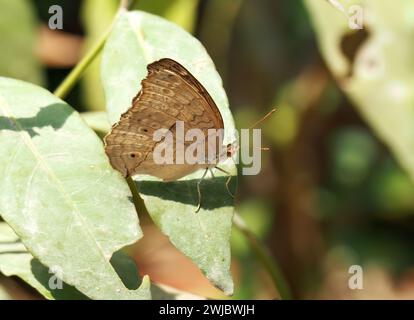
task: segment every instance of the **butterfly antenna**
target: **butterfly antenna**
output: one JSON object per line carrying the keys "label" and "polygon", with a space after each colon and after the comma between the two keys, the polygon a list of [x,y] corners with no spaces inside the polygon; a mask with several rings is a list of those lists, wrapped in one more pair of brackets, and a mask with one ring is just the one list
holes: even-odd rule
{"label": "butterfly antenna", "polygon": [[275,108],[270,111],[263,117],[256,122],[251,126],[250,125],[249,129],[253,129],[254,128],[259,124],[266,120],[269,117],[275,112],[277,111],[277,108]]}
{"label": "butterfly antenna", "polygon": [[[264,116],[253,124],[253,125],[249,127],[249,130],[254,128],[259,124],[266,120],[269,117],[275,112],[277,111],[277,108],[275,108],[270,111]],[[240,146],[238,145],[234,147],[233,146],[232,154],[235,154],[240,148]],[[271,149],[267,147],[262,147],[264,148],[260,148],[260,150],[264,151],[268,151]],[[234,145],[236,141],[231,143],[228,145],[234,146]],[[231,192],[230,193],[231,195]]]}

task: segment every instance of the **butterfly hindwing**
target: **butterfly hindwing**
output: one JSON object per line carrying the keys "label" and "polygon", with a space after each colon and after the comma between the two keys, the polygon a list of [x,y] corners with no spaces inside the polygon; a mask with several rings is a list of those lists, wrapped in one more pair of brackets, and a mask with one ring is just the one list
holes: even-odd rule
{"label": "butterfly hindwing", "polygon": [[[125,176],[131,176],[138,173],[152,175],[167,180],[175,180],[192,172],[206,165],[194,164],[170,164],[161,166],[155,163],[152,156],[157,143],[153,138],[154,131],[162,128],[174,131],[175,121],[183,121],[185,130],[196,128],[202,130],[206,138],[208,129],[224,129],[223,120],[215,103],[203,86],[182,65],[171,59],[162,59],[148,65],[148,75],[141,83],[142,89],[133,100],[131,108],[121,116],[120,121],[114,125],[111,131],[105,138],[105,150],[113,167],[118,170]],[[173,151],[175,156],[175,139],[174,135]]]}

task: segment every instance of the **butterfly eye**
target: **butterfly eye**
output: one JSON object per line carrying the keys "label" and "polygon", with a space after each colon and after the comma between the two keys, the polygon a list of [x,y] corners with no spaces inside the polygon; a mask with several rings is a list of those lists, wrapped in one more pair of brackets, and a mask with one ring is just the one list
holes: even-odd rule
{"label": "butterfly eye", "polygon": [[131,159],[135,158],[136,156],[136,154],[134,153],[130,153],[129,156]]}
{"label": "butterfly eye", "polygon": [[233,144],[229,144],[226,146],[227,152],[227,157],[229,158],[233,156],[235,149],[234,151]]}

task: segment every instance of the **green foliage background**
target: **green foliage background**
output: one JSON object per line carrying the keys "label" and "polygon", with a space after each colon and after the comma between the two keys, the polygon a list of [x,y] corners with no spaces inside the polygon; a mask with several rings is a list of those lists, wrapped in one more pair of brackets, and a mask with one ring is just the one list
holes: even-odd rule
{"label": "green foliage background", "polygon": [[[287,297],[302,298],[378,298],[412,297],[410,274],[413,270],[414,256],[411,249],[414,227],[413,79],[413,57],[414,5],[408,1],[368,0],[337,1],[346,13],[352,5],[360,6],[364,13],[364,29],[350,30],[345,13],[328,1],[318,0],[291,1],[203,0],[137,1],[134,8],[163,17],[187,30],[206,48],[220,75],[199,73],[206,83],[213,81],[208,89],[224,99],[218,103],[229,126],[234,125],[227,107],[226,94],[237,128],[247,128],[275,105],[279,111],[263,125],[263,145],[270,147],[270,152],[262,154],[262,172],[257,176],[239,176],[236,210],[247,226],[254,241],[239,227],[233,228],[230,245],[232,253],[231,263],[234,282],[234,299]],[[47,8],[52,4],[61,4],[65,13],[64,28],[66,32],[82,36],[85,41],[83,51],[87,52],[110,25],[117,9],[118,1],[86,0],[82,1],[0,1],[0,75],[39,84],[52,92],[71,69],[51,67],[41,60],[36,50],[37,27],[48,20]],[[203,256],[214,256],[216,249],[226,247],[230,232],[231,206],[220,207],[217,216],[205,216],[214,233],[221,234],[200,257],[196,257],[200,246],[185,245],[192,240],[181,236],[195,237],[189,232],[194,222],[188,213],[192,206],[183,199],[176,201],[174,210],[167,210],[171,199],[152,196],[151,182],[164,197],[168,188],[181,188],[141,178],[136,184],[144,196],[139,212],[142,225],[152,224],[149,216],[174,245],[188,256],[216,286],[230,293],[229,260],[221,268],[221,280],[213,279]],[[115,95],[128,102],[132,87],[111,91],[110,82],[122,66],[142,76],[145,72],[145,61],[139,61],[130,40],[123,48],[131,55],[124,64],[107,57],[112,54],[109,46],[89,67],[81,81],[64,100],[82,115],[69,112],[72,125],[91,137],[91,143],[80,146],[88,150],[99,143],[85,122],[101,136],[110,128],[104,114],[95,112],[107,110],[108,95],[117,106],[108,109],[116,115],[124,108]],[[6,276],[17,275],[48,298],[83,297],[69,284],[64,292],[49,292],[45,279],[46,265],[62,263],[59,256],[37,250],[38,239],[33,239],[17,228],[20,218],[17,206],[1,213],[25,244],[16,243],[16,236],[3,221],[0,228],[0,298],[18,298],[27,293],[37,296],[20,281]],[[146,260],[137,253],[137,245],[128,248],[128,257],[118,252],[110,259],[117,246],[108,249],[101,265],[106,271],[107,285],[123,279],[122,294],[131,295],[141,282],[131,264],[133,256],[139,266]],[[352,292],[347,289],[348,268],[353,264],[362,265],[365,275],[364,292]],[[156,55],[171,54],[190,66],[199,53],[179,50],[186,45],[173,37],[176,46]],[[14,90],[32,91],[36,101],[63,104],[41,89],[15,82]],[[169,282],[184,291],[216,298],[225,297],[205,284],[201,289],[188,288],[178,280]],[[104,291],[92,292],[77,282],[74,273],[73,278],[63,279],[91,298],[105,298]],[[131,195],[125,181],[109,181],[101,184],[102,192],[108,192],[107,187],[119,183],[126,196]],[[138,294],[164,294],[145,280]],[[9,203],[11,186],[5,183],[0,191],[1,204]],[[119,229],[126,226],[118,220],[116,208],[109,206],[106,217],[119,223]],[[203,192],[223,192],[216,188],[222,181],[208,181]],[[0,142],[16,144],[17,131],[6,137],[0,132]],[[0,172],[4,172],[9,151],[1,150]],[[159,30],[160,40],[170,33],[149,23],[147,32]],[[181,272],[174,269],[172,260],[168,278],[179,279]],[[179,228],[168,229],[175,218],[182,218]],[[0,106],[15,104],[14,95],[10,102],[3,96]],[[118,240],[124,245],[138,239],[138,233],[127,240]],[[220,223],[213,219],[222,220],[223,233],[212,229]],[[47,127],[35,141],[41,144],[40,137],[48,138]],[[114,34],[110,37],[109,44],[122,40]],[[21,166],[34,165],[21,156]],[[8,125],[0,116],[0,131]],[[135,274],[134,287],[125,284]],[[0,98],[7,85],[0,81]],[[23,113],[16,118],[29,118],[35,115]],[[9,19],[16,11],[22,19]],[[49,244],[61,238],[46,237]],[[25,130],[30,129],[30,122],[22,122]],[[68,249],[77,243],[67,242]],[[47,185],[47,181],[40,179],[38,183]],[[222,92],[220,76],[226,93]],[[187,188],[190,180],[180,186]],[[75,155],[67,161],[77,161]]]}

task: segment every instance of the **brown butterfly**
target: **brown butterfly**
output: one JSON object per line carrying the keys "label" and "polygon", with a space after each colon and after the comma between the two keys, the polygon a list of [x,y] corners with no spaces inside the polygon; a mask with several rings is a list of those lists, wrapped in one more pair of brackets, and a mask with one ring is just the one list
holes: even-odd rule
{"label": "brown butterfly", "polygon": [[[193,75],[180,64],[172,59],[165,58],[148,65],[148,76],[141,81],[142,88],[132,102],[132,106],[122,115],[118,123],[113,126],[109,134],[104,138],[105,144],[105,151],[109,158],[111,165],[126,177],[138,174],[146,174],[158,177],[166,181],[179,179],[201,168],[209,169],[217,165],[218,156],[202,164],[177,164],[177,163],[162,165],[155,163],[153,157],[153,152],[158,142],[153,139],[154,132],[159,129],[164,128],[175,134],[177,120],[184,122],[186,131],[193,128],[201,129],[207,139],[209,129],[224,129],[223,119],[217,106],[207,91]],[[215,146],[222,147],[222,131],[216,138]],[[223,149],[227,156],[231,156],[232,147],[228,146]],[[206,143],[206,149],[212,146]],[[200,181],[205,177],[207,169]],[[174,141],[174,155],[176,154]],[[198,190],[200,196],[199,183]]]}

